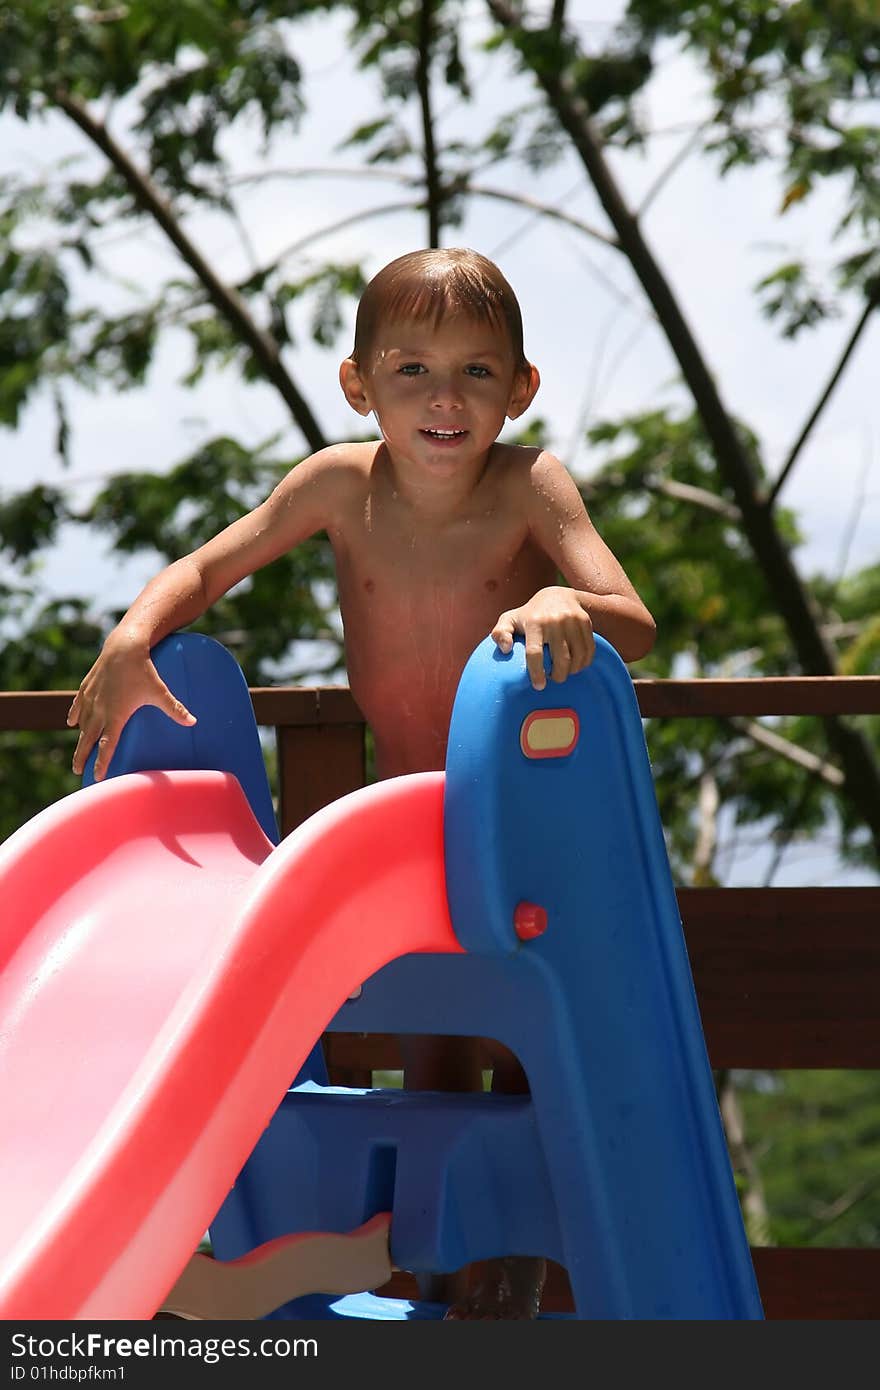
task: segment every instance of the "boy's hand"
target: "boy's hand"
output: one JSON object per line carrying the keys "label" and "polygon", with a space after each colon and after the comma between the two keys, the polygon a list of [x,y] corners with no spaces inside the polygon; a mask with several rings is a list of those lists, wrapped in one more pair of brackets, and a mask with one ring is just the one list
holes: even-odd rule
{"label": "boy's hand", "polygon": [[507,654],[512,648],[515,633],[524,635],[527,666],[532,685],[537,690],[544,690],[546,683],[543,656],[544,643],[549,646],[551,657],[551,677],[554,682],[562,682],[570,675],[585,669],[593,659],[595,648],[591,619],[570,589],[560,586],[554,586],[539,591],[522,607],[501,614],[491,634],[501,650]]}
{"label": "boy's hand", "polygon": [[111,635],[98,659],[82,682],[69,710],[67,721],[68,727],[79,726],[80,732],[72,763],[73,773],[82,775],[88,756],[97,741],[99,749],[93,773],[97,782],[104,778],[125,723],[137,709],[145,705],[155,705],[178,724],[189,726],[198,721],[176,698],[161,679],[147,651],[120,643],[114,644]]}

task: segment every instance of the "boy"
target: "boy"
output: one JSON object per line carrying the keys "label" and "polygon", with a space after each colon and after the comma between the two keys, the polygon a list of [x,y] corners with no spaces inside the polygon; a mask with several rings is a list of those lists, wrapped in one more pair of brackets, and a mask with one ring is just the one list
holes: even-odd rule
{"label": "boy", "polygon": [[[496,443],[505,418],[516,419],[528,408],[539,386],[538,370],[524,356],[520,307],[498,267],[474,252],[459,249],[418,251],[392,261],[368,284],[358,308],[354,350],[339,368],[342,391],[357,414],[376,416],[381,441],[334,445],[297,464],[263,504],[149,582],[108,639],[73,701],[67,722],[81,729],[72,765],[77,774],[97,741],[96,780],[105,775],[124,723],[139,706],[153,703],[182,725],[195,719],[160,681],[149,652],[163,636],[192,622],[234,584],[320,530],[327,530],[335,556],[350,688],[374,734],[379,777],[443,768],[452,706],[463,664],[488,631],[505,652],[516,634],[524,635],[529,674],[536,689],[544,688],[543,646],[548,645],[554,682],[586,667],[594,655],[593,631],[604,634],[626,662],[643,657],[654,643],[654,623],[620,565],[596,533],[573,481],[560,462],[543,450]],[[468,1297],[455,1285],[425,1289],[427,1296],[454,1300],[448,1316],[456,1318],[536,1317],[544,1275],[543,1260],[520,1257],[489,1262],[484,1283]],[[476,1049],[462,1040],[403,1039],[406,1085],[426,1089],[481,1089]],[[513,1058],[496,1066],[495,1089],[525,1090],[525,1078]],[[556,584],[560,570],[571,587]]]}

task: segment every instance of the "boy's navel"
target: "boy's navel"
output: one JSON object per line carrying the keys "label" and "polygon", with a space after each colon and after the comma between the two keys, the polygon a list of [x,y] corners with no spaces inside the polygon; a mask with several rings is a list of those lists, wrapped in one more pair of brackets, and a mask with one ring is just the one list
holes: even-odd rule
{"label": "boy's navel", "polygon": [[498,587],[498,581],[492,578],[485,581],[485,587],[487,591],[492,592],[496,591]]}
{"label": "boy's navel", "polygon": [[371,578],[365,579],[363,587],[367,593],[373,593],[375,589],[375,581]]}

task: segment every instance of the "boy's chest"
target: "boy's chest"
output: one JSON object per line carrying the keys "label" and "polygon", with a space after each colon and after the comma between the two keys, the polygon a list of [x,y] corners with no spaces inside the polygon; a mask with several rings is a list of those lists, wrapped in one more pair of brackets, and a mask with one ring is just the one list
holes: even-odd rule
{"label": "boy's chest", "polygon": [[344,550],[352,575],[367,591],[404,586],[410,594],[441,588],[448,593],[474,592],[474,588],[502,589],[522,566],[523,552],[528,542],[528,530],[523,520],[502,512],[480,513],[436,526],[393,509],[383,510],[367,505],[357,524],[350,528]]}

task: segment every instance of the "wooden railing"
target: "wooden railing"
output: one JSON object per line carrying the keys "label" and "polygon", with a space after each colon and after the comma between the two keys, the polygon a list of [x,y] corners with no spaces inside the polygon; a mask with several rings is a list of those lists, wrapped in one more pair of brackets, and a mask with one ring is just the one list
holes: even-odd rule
{"label": "wooden railing", "polygon": [[[821,1068],[880,1069],[880,887],[679,889],[678,898],[710,1060],[714,1068],[808,1069]],[[348,690],[335,687],[315,689],[260,688],[251,691],[258,724],[275,727],[278,747],[281,828],[285,834],[325,804],[365,783],[364,723]],[[645,718],[880,713],[880,677],[759,679],[755,680],[635,681],[641,713]],[[755,1248],[753,1257],[766,1313],[769,1318],[880,1319],[880,1249]],[[335,1034],[323,1038],[332,1082],[369,1086],[374,1071],[400,1068],[397,1040],[387,1035]],[[0,731],[63,729],[71,692],[0,693]],[[565,1271],[554,1266],[544,1303],[549,1309],[571,1306]],[[410,1295],[415,1291],[407,1276],[396,1275],[388,1291]]]}

